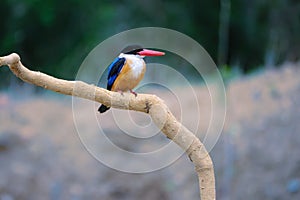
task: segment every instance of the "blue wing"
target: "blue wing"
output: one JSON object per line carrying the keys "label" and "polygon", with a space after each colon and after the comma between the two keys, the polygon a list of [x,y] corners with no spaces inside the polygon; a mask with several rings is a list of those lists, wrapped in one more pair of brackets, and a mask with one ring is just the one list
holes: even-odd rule
{"label": "blue wing", "polygon": [[124,58],[118,58],[120,57],[117,58],[109,65],[108,70],[108,74],[107,81],[108,79],[107,85],[107,89],[110,90],[111,90],[113,84],[119,74],[125,63],[126,59]]}

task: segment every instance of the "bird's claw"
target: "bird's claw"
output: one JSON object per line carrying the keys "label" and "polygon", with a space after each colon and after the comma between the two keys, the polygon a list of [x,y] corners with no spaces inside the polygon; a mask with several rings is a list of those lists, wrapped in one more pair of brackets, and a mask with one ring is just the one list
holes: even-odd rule
{"label": "bird's claw", "polygon": [[135,95],[135,97],[137,97],[137,93],[132,90],[130,90],[130,94],[131,93]]}

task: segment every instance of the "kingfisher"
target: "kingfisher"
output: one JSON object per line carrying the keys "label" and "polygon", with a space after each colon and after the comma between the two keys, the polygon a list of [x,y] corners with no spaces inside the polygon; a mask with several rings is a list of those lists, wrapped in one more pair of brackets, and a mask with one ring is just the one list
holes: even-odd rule
{"label": "kingfisher", "polygon": [[[130,45],[123,49],[119,55],[108,67],[107,86],[107,90],[119,92],[123,93],[129,91],[137,97],[137,93],[132,90],[135,88],[143,78],[146,70],[146,66],[145,62],[143,58],[146,56],[162,56],[166,53],[163,52],[146,49],[138,45]],[[102,104],[98,110],[101,114],[111,108]]]}

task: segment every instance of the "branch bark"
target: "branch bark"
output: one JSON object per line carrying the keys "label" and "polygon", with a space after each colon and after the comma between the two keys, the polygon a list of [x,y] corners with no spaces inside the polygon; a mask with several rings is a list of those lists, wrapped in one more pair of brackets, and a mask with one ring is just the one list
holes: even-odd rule
{"label": "branch bark", "polygon": [[15,75],[24,81],[62,94],[74,96],[98,102],[115,108],[126,109],[148,113],[155,123],[168,138],[172,140],[185,150],[190,159],[193,163],[199,179],[200,198],[203,200],[212,200],[216,199],[215,192],[215,181],[213,164],[209,155],[204,146],[198,138],[178,121],[176,119],[162,100],[155,95],[143,94],[139,94],[136,98],[132,95],[124,93],[124,95],[101,88],[79,81],[69,81],[55,78],[40,72],[32,71],[23,66],[17,53],[13,53],[7,56],[0,57],[0,67],[7,65]]}

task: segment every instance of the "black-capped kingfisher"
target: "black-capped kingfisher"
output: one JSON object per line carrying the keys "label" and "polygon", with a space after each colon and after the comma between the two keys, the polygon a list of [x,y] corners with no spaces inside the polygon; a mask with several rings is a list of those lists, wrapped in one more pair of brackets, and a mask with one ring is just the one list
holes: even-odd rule
{"label": "black-capped kingfisher", "polygon": [[[143,59],[146,56],[162,56],[166,53],[157,51],[145,49],[138,45],[131,45],[123,49],[118,57],[110,64],[108,68],[107,87],[108,90],[113,91],[121,92],[121,93],[129,91],[136,96],[138,95],[132,89],[136,87],[143,78],[146,70],[146,65]],[[98,110],[100,113],[104,113],[106,111],[110,108],[102,104]]]}

